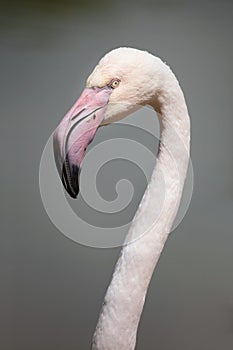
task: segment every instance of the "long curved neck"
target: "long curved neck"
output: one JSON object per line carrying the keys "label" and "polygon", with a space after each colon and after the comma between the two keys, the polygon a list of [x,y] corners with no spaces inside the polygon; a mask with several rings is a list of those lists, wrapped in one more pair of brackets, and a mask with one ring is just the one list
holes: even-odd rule
{"label": "long curved neck", "polygon": [[178,82],[171,71],[167,69],[163,86],[150,102],[159,115],[161,139],[156,165],[153,171],[152,176],[133,221],[126,239],[126,245],[123,247],[110,284],[105,297],[102,309],[93,339],[92,350],[131,350],[135,349],[137,330],[149,283],[169,233],[178,209],[187,170],[189,158],[190,124],[188,113],[183,94]]}

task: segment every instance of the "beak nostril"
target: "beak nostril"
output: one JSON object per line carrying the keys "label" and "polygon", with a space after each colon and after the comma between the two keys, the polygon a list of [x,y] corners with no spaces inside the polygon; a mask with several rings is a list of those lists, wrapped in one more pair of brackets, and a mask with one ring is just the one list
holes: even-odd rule
{"label": "beak nostril", "polygon": [[84,108],[83,108],[70,119],[73,120],[77,118],[86,108],[85,106]]}

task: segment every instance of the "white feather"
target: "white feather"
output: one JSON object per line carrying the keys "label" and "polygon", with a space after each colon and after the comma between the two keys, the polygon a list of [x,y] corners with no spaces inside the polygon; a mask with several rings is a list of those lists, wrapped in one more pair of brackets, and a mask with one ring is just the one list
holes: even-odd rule
{"label": "white feather", "polygon": [[149,283],[154,270],[169,233],[178,209],[189,160],[190,122],[184,96],[177,80],[169,67],[158,58],[146,52],[131,48],[119,48],[108,53],[102,58],[87,81],[87,86],[103,86],[114,77],[121,80],[119,87],[114,90],[111,96],[104,123],[108,123],[122,118],[141,106],[149,103],[155,110],[159,116],[161,131],[160,150],[158,154],[156,166],[153,172],[152,177],[135,216],[123,247],[107,292],[93,339],[92,350],[134,350],[136,342],[137,330]]}

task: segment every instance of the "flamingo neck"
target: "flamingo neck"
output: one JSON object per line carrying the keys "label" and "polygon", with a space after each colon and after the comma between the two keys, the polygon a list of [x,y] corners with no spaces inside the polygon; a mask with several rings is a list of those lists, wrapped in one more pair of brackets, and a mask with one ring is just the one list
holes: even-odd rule
{"label": "flamingo neck", "polygon": [[93,339],[92,350],[131,350],[135,349],[137,331],[149,283],[170,231],[179,206],[180,200],[188,166],[189,156],[190,128],[189,117],[182,90],[172,72],[168,68],[168,72],[164,80],[164,85],[150,102],[159,115],[161,139],[156,164],[150,181],[134,218],[114,271],[113,277],[106,294],[99,319]]}

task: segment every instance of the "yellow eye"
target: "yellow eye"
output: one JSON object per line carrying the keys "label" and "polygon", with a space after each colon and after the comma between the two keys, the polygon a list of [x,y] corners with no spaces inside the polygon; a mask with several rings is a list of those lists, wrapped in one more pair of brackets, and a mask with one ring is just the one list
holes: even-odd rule
{"label": "yellow eye", "polygon": [[112,80],[110,83],[110,87],[113,89],[117,88],[120,82],[120,80],[116,79]]}

